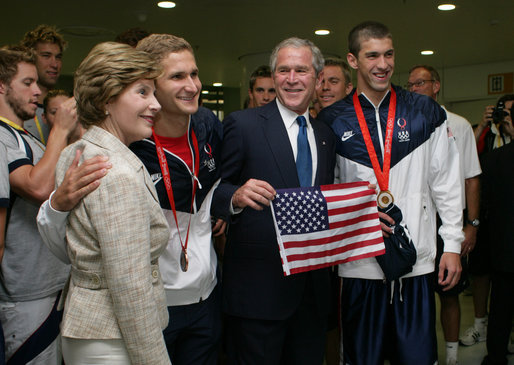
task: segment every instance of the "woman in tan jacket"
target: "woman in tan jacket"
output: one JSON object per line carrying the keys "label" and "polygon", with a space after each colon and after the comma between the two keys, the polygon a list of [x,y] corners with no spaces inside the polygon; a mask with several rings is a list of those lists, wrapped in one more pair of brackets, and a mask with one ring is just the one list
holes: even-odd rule
{"label": "woman in tan jacket", "polygon": [[168,242],[169,229],[159,204],[152,181],[141,161],[128,148],[128,144],[151,136],[154,117],[161,107],[154,96],[154,81],[161,73],[149,55],[125,45],[110,42],[97,45],[83,61],[75,73],[75,95],[79,120],[86,129],[84,136],[62,152],[57,168],[56,181],[60,184],[78,149],[82,150],[82,161],[97,155],[108,156],[113,167],[101,181],[99,188],[85,197],[69,215],[66,233],[67,251],[72,265],[70,278],[63,293],[65,300],[63,321],[61,327],[63,356],[67,365],[84,364],[170,364],[162,333],[168,322],[168,316],[157,260]]}

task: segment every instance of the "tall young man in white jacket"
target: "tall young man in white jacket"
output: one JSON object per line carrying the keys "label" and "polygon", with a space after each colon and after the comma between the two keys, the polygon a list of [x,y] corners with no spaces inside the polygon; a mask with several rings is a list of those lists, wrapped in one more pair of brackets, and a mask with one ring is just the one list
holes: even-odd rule
{"label": "tall young man in white jacket", "polygon": [[[444,250],[438,275],[439,283],[447,288],[453,287],[458,281],[461,269],[459,258],[462,232],[461,188],[459,174],[458,156],[453,138],[448,135],[445,112],[430,98],[410,93],[390,83],[394,68],[394,51],[392,37],[386,26],[375,22],[365,22],[356,26],[349,34],[349,52],[347,58],[349,65],[357,71],[357,88],[344,99],[321,111],[318,118],[328,123],[339,138],[337,147],[340,182],[363,180],[380,185],[379,199],[392,199],[404,216],[400,223],[381,213],[381,217],[391,224],[401,224],[408,229],[417,252],[417,260],[411,272],[394,281],[388,281],[374,257],[340,265],[339,274],[343,279],[341,306],[344,364],[372,365],[383,363],[385,358],[396,364],[434,364],[437,360],[434,292],[431,278],[436,252],[436,209],[441,216],[443,224],[439,232],[444,240]],[[383,226],[384,231],[392,233],[392,229]]]}

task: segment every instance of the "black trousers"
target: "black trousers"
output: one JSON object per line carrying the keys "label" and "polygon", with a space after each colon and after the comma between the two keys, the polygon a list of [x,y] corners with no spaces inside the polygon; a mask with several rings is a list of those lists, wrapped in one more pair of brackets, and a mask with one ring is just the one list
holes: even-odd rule
{"label": "black trousers", "polygon": [[319,365],[323,363],[326,338],[327,321],[328,313],[321,314],[315,299],[312,280],[308,279],[302,300],[292,317],[282,320],[269,320],[246,318],[227,315],[227,356],[229,365]]}
{"label": "black trousers", "polygon": [[487,345],[488,355],[485,363],[489,365],[494,365],[507,364],[507,351],[512,325],[512,321],[514,317],[514,273],[500,272],[494,272],[492,275],[492,283],[489,318],[487,333]]}

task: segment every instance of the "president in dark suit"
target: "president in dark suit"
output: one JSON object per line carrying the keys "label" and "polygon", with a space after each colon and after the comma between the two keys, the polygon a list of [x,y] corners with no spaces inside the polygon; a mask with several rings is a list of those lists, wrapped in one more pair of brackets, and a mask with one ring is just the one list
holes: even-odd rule
{"label": "president in dark suit", "polygon": [[326,325],[330,296],[328,271],[324,269],[284,277],[269,202],[275,195],[275,189],[326,184],[332,183],[335,163],[335,138],[328,126],[309,118],[308,108],[316,87],[322,80],[323,58],[318,48],[310,41],[291,37],[277,45],[269,59],[278,99],[262,107],[235,112],[225,119],[221,158],[222,180],[214,195],[212,214],[217,218],[222,217],[230,222],[223,266],[223,304],[227,317],[227,352],[230,364],[242,364],[271,365],[276,364],[315,365],[323,362]]}

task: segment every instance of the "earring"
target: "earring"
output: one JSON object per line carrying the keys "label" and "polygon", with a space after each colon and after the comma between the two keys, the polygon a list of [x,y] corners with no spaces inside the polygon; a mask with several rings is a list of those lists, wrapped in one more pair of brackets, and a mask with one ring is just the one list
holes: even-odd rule
{"label": "earring", "polygon": [[106,109],[105,111],[105,115],[108,116],[109,114],[109,113]]}

